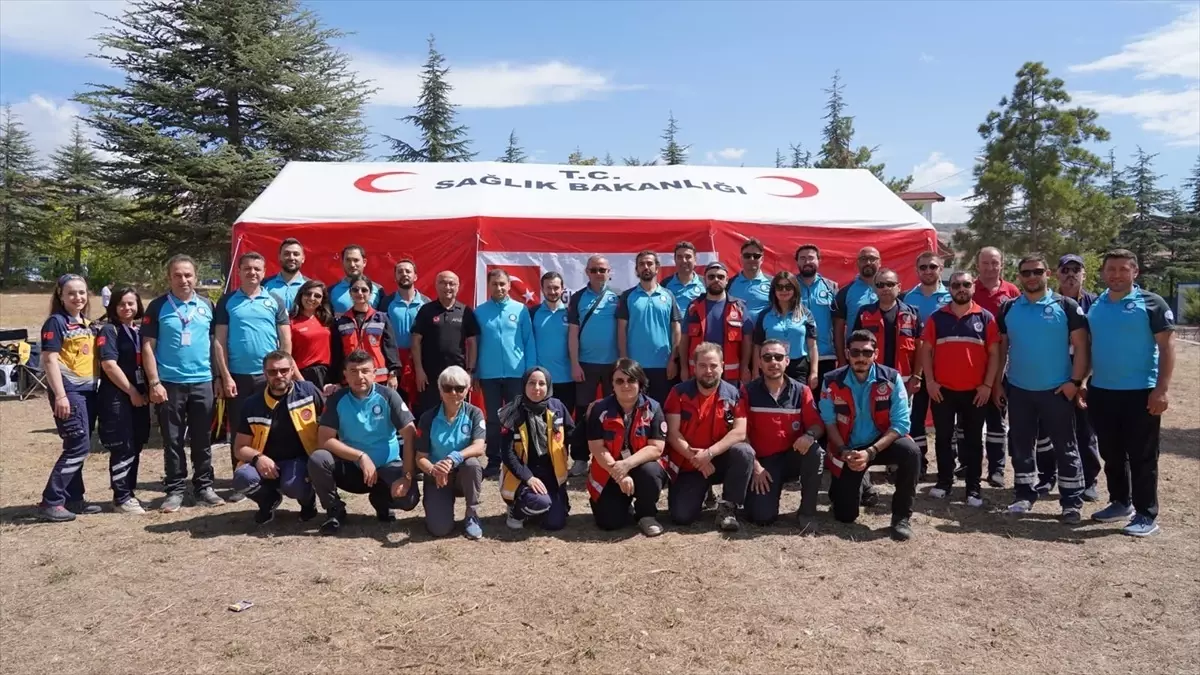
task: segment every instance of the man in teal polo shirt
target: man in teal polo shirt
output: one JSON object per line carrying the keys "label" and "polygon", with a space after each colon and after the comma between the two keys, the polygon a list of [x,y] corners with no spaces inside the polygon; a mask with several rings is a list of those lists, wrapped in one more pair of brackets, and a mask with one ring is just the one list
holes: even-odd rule
{"label": "man in teal polo shirt", "polygon": [[475,308],[475,317],[479,327],[477,368],[473,378],[479,381],[482,390],[487,420],[487,465],[484,470],[484,478],[498,477],[501,465],[499,409],[522,393],[522,375],[536,364],[537,354],[529,312],[525,305],[509,296],[510,280],[508,273],[501,269],[493,269],[487,276],[490,299]]}
{"label": "man in teal polo shirt", "polygon": [[398,388],[414,412],[414,417],[418,417],[421,411],[419,404],[419,392],[416,385],[415,368],[411,350],[413,326],[420,308],[431,300],[415,289],[417,277],[416,262],[406,258],[397,262],[394,269],[394,276],[397,286],[397,291],[381,302],[381,311],[385,311],[394,338],[400,370],[398,377]]}
{"label": "man in teal polo shirt", "polygon": [[[345,247],[340,254],[345,277],[329,289],[329,297],[335,316],[339,316],[347,313],[354,304],[349,291],[352,282],[365,274],[367,260],[363,246],[352,244]],[[373,290],[370,300],[370,305],[374,308],[379,309],[383,294],[382,287],[377,284],[373,283]]]}
{"label": "man in teal polo shirt", "polygon": [[[1075,399],[1088,368],[1088,327],[1084,313],[1076,301],[1048,291],[1046,278],[1050,270],[1042,254],[1029,254],[1018,263],[1024,294],[1000,306],[997,322],[1000,335],[999,362],[992,397],[998,407],[1009,406],[1009,449],[1015,473],[1014,501],[1007,510],[1015,515],[1029,512],[1039,496],[1035,489],[1037,477],[1035,450],[1040,428],[1049,434],[1058,463],[1061,521],[1066,525],[1080,522],[1084,479],[1076,438],[1074,416]],[[1006,384],[1003,374],[1008,364]]]}
{"label": "man in teal polo shirt", "polygon": [[150,401],[156,405],[164,442],[164,484],[167,496],[161,507],[164,512],[176,512],[182,507],[187,473],[187,455],[184,444],[189,444],[193,471],[193,485],[197,503],[214,507],[225,503],[214,491],[210,433],[214,404],[213,368],[211,360],[214,307],[207,299],[195,292],[197,266],[187,255],[176,255],[167,262],[168,293],[153,300],[145,310],[140,334],[143,343],[142,356]]}
{"label": "man in teal polo shirt", "polygon": [[1091,306],[1088,317],[1093,328],[1090,349],[1093,371],[1086,397],[1104,465],[1110,499],[1109,506],[1092,515],[1093,519],[1102,522],[1117,522],[1132,518],[1122,531],[1127,535],[1143,537],[1159,533],[1157,487],[1161,416],[1168,408],[1168,392],[1175,365],[1174,316],[1162,297],[1134,285],[1139,270],[1136,256],[1130,250],[1118,249],[1105,254],[1101,272],[1108,288]]}
{"label": "man in teal polo shirt", "polygon": [[800,282],[801,300],[814,319],[819,359],[818,364],[810,364],[810,369],[816,367],[817,385],[813,393],[818,394],[824,376],[836,368],[838,361],[833,334],[835,300],[839,287],[837,283],[824,277],[819,273],[821,253],[818,245],[809,243],[799,246],[795,253],[795,258]]}
{"label": "man in teal polo shirt", "polygon": [[[280,301],[260,285],[265,269],[265,259],[260,253],[250,252],[239,257],[238,266],[240,285],[238,289],[224,295],[217,303],[214,314],[214,354],[216,367],[222,378],[222,396],[228,400],[228,416],[231,430],[240,428],[242,404],[260,387],[265,386],[266,379],[263,373],[263,358],[272,351],[279,350],[290,354],[291,344],[290,318]],[[231,460],[236,468],[236,462],[231,452]],[[236,495],[233,501],[241,501]]]}
{"label": "man in teal polo shirt", "polygon": [[728,296],[742,301],[746,309],[746,322],[752,324],[756,323],[758,315],[769,306],[770,301],[771,279],[761,271],[761,267],[765,248],[759,240],[752,237],[742,244],[740,252],[743,269],[728,283]]}
{"label": "man in teal polo shirt", "polygon": [[656,401],[664,402],[670,389],[669,381],[678,374],[677,364],[671,357],[677,348],[681,337],[681,316],[673,295],[657,283],[659,264],[657,254],[647,250],[639,253],[634,260],[640,284],[621,294],[617,310],[617,337],[619,356],[637,361],[643,368],[649,381],[648,395]]}
{"label": "man in teal polo shirt", "polygon": [[838,358],[838,367],[847,365],[845,353],[845,341],[852,325],[860,310],[867,305],[879,301],[874,289],[874,278],[883,263],[878,249],[869,246],[861,249],[857,255],[858,276],[852,283],[840,289],[835,297],[833,313],[833,326],[834,352]]}
{"label": "man in teal polo shirt", "polygon": [[541,278],[542,303],[530,311],[537,356],[536,364],[546,369],[552,380],[554,397],[564,404],[567,410],[574,416],[576,400],[576,384],[571,376],[571,363],[568,352],[568,309],[562,298],[564,291],[564,282],[560,273],[553,271],[544,274]]}
{"label": "man in teal polo shirt", "polygon": [[684,314],[691,303],[697,298],[705,294],[705,283],[701,276],[695,273],[696,255],[695,245],[688,241],[682,241],[676,244],[674,251],[674,259],[676,272],[662,285],[674,295],[680,313]]}
{"label": "man in teal polo shirt", "polygon": [[304,249],[298,240],[294,238],[287,238],[281,244],[279,250],[279,261],[281,272],[265,280],[262,285],[269,292],[276,296],[281,303],[285,311],[289,312],[295,303],[298,291],[307,280],[300,271],[305,261]]}
{"label": "man in teal polo shirt", "polygon": [[[901,296],[901,301],[917,310],[920,324],[924,326],[929,317],[936,311],[952,301],[951,294],[941,281],[942,265],[938,255],[931,251],[926,251],[919,255],[916,262],[917,273],[920,283]],[[918,359],[918,370],[913,374],[920,383],[919,389],[913,394],[911,415],[912,425],[912,437],[921,452],[922,460],[921,475],[926,472],[927,439],[925,423],[930,403],[924,384],[924,374],[920,370],[920,359]]]}
{"label": "man in teal polo shirt", "polygon": [[[576,398],[575,419],[586,419],[586,409],[596,398],[598,388],[605,397],[612,394],[612,368],[618,357],[616,330],[617,293],[608,286],[612,270],[606,257],[597,255],[589,258],[585,267],[589,284],[569,297],[567,318],[568,324],[568,353],[571,363],[572,380],[576,383]],[[586,474],[590,455],[585,432],[579,430],[587,425],[579,424],[571,445],[572,465],[569,472],[572,477]]]}

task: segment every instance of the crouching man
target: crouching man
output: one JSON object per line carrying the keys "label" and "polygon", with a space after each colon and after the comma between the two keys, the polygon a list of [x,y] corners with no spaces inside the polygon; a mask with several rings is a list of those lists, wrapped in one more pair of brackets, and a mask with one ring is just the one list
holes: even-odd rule
{"label": "crouching man", "polygon": [[848,364],[827,374],[824,379],[819,407],[828,436],[829,450],[825,460],[832,474],[829,492],[835,518],[844,523],[854,522],[858,516],[864,474],[869,466],[877,464],[897,466],[892,509],[891,537],[899,542],[912,538],[910,522],[919,466],[919,449],[908,435],[910,428],[910,412],[906,390],[897,370],[875,363],[876,339],[869,331],[858,330],[848,337],[846,351]]}
{"label": "crouching man", "polygon": [[392,508],[413,511],[420,499],[419,487],[414,483],[414,417],[396,390],[375,382],[375,364],[367,351],[355,350],[345,357],[343,372],[347,386],[336,391],[328,400],[320,420],[318,448],[309,458],[309,478],[328,517],[319,530],[322,535],[336,535],[346,518],[346,508],[338,493],[338,489],[357,494],[369,494],[369,500],[381,522],[395,520]]}
{"label": "crouching man", "polygon": [[288,353],[276,350],[268,353],[262,361],[267,382],[244,400],[234,445],[234,455],[239,464],[233,474],[233,488],[259,505],[254,521],[262,526],[270,522],[284,497],[295,499],[301,504],[300,519],[307,522],[316,516],[315,495],[308,479],[308,456],[316,450],[318,441],[318,421],[324,408],[321,392],[310,382],[292,380],[294,362]]}

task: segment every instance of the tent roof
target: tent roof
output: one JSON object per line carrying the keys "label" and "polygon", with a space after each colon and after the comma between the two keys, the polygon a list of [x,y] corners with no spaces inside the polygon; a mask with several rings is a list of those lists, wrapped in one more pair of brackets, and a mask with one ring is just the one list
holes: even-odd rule
{"label": "tent roof", "polygon": [[280,224],[418,221],[478,217],[531,219],[638,220],[701,220],[740,223],[880,229],[933,229],[929,222],[865,170],[742,168],[685,165],[632,167],[582,166],[495,163],[329,163],[290,162],[238,220],[242,223]]}

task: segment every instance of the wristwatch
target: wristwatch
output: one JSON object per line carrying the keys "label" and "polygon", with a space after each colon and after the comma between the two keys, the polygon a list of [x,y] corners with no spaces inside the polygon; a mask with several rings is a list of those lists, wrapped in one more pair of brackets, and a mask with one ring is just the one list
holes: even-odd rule
{"label": "wristwatch", "polygon": [[1079,379],[1071,379],[1070,382],[1076,386],[1078,388],[1082,386],[1083,382],[1083,380]]}

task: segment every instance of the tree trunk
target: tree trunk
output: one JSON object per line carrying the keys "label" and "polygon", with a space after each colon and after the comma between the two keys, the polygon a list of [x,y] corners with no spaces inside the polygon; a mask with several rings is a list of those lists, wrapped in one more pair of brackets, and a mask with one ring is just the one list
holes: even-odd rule
{"label": "tree trunk", "polygon": [[82,275],[82,235],[76,232],[74,239],[74,252],[73,269],[74,273]]}

